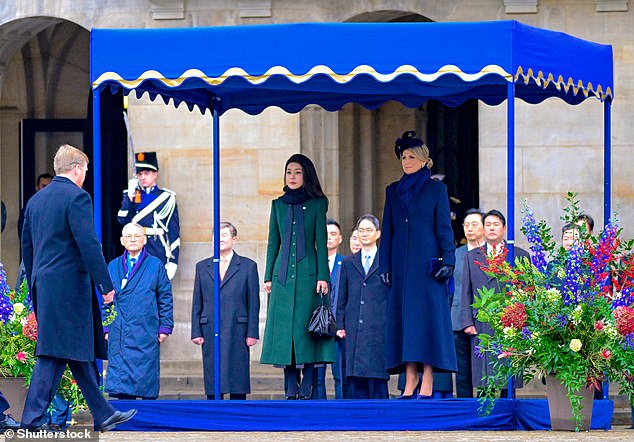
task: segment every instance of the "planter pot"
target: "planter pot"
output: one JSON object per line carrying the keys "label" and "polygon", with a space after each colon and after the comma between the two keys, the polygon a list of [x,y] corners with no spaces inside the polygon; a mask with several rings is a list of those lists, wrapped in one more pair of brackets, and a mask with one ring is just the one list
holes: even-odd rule
{"label": "planter pot", "polygon": [[[577,430],[575,421],[573,420],[570,401],[566,395],[567,391],[566,387],[556,378],[549,374],[546,378],[546,385],[551,422],[551,429],[558,431],[573,431]],[[582,398],[581,404],[582,406],[581,413],[584,418],[581,425],[578,429],[580,431],[586,431],[590,429],[590,423],[592,415],[593,401],[593,390],[588,388],[584,388],[578,393]]]}
{"label": "planter pot", "polygon": [[22,417],[23,410],[28,390],[28,388],[24,386],[24,378],[20,377],[0,377],[0,390],[6,398],[11,406],[6,413],[11,414],[16,421],[20,422]]}

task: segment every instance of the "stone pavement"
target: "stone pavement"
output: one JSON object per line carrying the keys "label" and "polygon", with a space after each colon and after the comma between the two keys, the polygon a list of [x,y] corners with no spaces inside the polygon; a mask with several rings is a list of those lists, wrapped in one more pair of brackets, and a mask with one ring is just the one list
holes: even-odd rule
{"label": "stone pavement", "polygon": [[476,441],[499,442],[529,441],[533,442],[542,441],[634,441],[634,430],[630,430],[623,426],[619,426],[610,431],[594,431],[582,433],[566,432],[532,431],[520,432],[494,431],[464,432],[460,431],[450,432],[408,432],[291,432],[154,432],[150,433],[132,432],[113,432],[105,433],[100,436],[100,441],[105,442],[177,442],[219,441],[228,442],[249,442],[260,441],[293,442],[313,441],[320,442],[375,441],[438,441],[472,442]]}

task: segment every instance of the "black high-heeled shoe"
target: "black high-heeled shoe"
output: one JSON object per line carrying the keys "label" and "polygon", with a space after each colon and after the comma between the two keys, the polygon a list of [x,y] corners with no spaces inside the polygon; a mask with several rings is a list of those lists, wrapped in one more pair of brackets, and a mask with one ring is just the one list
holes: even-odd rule
{"label": "black high-heeled shoe", "polygon": [[405,400],[403,399],[409,400],[413,399],[413,396],[415,395],[402,395],[398,397],[397,400]]}
{"label": "black high-heeled shoe", "polygon": [[413,397],[416,398],[419,396],[420,389],[422,385],[422,378],[419,378],[419,380],[413,392]]}
{"label": "black high-heeled shoe", "polygon": [[424,395],[418,394],[417,396],[417,400],[428,400],[433,398],[433,396],[431,395]]}

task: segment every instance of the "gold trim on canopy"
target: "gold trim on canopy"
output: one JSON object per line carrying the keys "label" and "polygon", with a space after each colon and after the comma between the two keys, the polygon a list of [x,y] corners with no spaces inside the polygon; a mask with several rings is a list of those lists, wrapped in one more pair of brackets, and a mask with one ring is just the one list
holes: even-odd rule
{"label": "gold trim on canopy", "polygon": [[575,83],[574,79],[570,76],[566,81],[560,74],[555,81],[553,73],[544,74],[540,69],[536,75],[532,68],[528,68],[526,74],[521,66],[519,66],[515,75],[514,80],[517,84],[521,76],[524,84],[528,84],[532,78],[537,85],[545,89],[552,83],[560,91],[563,89],[568,94],[572,88],[573,95],[577,95],[581,89],[586,99],[592,93],[603,101],[607,98],[613,98],[611,88],[607,87],[605,92],[600,84],[594,87],[591,81],[585,85],[581,79]]}

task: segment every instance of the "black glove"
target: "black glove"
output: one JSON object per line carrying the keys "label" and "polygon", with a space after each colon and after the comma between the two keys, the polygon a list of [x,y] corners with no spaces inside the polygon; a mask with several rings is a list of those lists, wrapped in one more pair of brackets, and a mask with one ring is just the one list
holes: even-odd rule
{"label": "black glove", "polygon": [[379,274],[379,276],[381,280],[386,286],[391,287],[391,273],[387,272]]}
{"label": "black glove", "polygon": [[444,280],[449,278],[453,275],[453,271],[454,267],[450,265],[442,265],[439,270],[438,270],[434,276],[435,279],[440,280]]}

